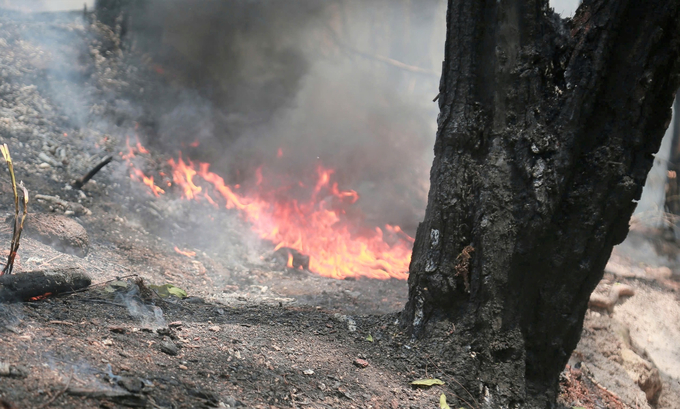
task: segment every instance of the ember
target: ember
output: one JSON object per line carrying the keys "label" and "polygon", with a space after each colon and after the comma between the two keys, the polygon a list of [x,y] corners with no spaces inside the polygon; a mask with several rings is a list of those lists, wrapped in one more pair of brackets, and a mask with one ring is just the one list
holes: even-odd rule
{"label": "ember", "polygon": [[52,293],[48,292],[47,293],[37,296],[28,298],[28,301],[37,301],[42,300],[52,295]]}
{"label": "ember", "polygon": [[184,250],[179,249],[176,245],[174,248],[174,249],[177,253],[183,255],[187,257],[192,258],[196,256],[196,252],[192,251]]}

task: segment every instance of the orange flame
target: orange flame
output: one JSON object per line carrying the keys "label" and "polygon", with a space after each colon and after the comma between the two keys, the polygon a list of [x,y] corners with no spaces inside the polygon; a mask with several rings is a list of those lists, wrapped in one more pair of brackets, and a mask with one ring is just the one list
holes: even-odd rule
{"label": "orange flame", "polygon": [[294,258],[292,254],[293,253],[288,252],[287,267],[290,268],[294,268],[293,262]]}
{"label": "orange flame", "polygon": [[[129,137],[126,137],[126,146],[127,152],[120,152],[121,157],[125,160],[130,168],[131,173],[130,175],[133,180],[138,180],[140,181],[150,188],[151,192],[157,197],[161,194],[166,193],[163,189],[156,185],[155,185],[153,176],[148,177],[139,169],[135,165],[132,160],[132,159],[136,157],[135,150],[130,144]],[[148,150],[142,146],[138,139],[137,140],[136,145],[137,153],[149,154]]]}
{"label": "orange flame", "polygon": [[174,249],[176,252],[187,257],[192,258],[196,256],[196,252],[187,250],[182,250],[175,246]]}
{"label": "orange flame", "polygon": [[[317,168],[318,178],[308,201],[299,201],[284,194],[286,188],[268,191],[263,185],[264,179],[261,166],[255,173],[256,190],[242,194],[237,193],[218,175],[210,171],[208,163],[199,163],[197,167],[193,162],[183,160],[180,153],[178,160],[169,159],[174,183],[182,189],[184,198],[196,200],[204,199],[216,207],[218,203],[197,183],[197,177],[210,184],[224,199],[226,209],[238,209],[245,220],[250,222],[253,230],[262,238],[272,241],[276,246],[275,251],[286,246],[310,257],[310,270],[323,276],[341,279],[347,277],[364,276],[381,279],[397,278],[406,280],[414,239],[403,232],[399,226],[386,225],[384,230],[377,227],[370,232],[357,232],[346,223],[344,208],[357,202],[360,196],[354,190],[340,190],[336,182],[331,183],[334,171],[321,166]],[[287,266],[293,267],[292,255],[289,254]],[[299,181],[300,188],[306,186]]]}

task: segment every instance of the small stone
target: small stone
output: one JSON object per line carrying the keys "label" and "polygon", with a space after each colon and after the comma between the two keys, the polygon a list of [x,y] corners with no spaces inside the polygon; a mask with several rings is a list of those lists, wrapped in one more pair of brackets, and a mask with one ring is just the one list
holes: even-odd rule
{"label": "small stone", "polygon": [[176,345],[171,341],[170,340],[166,340],[160,343],[160,350],[165,353],[169,355],[174,356],[178,355],[178,349]]}
{"label": "small stone", "polygon": [[369,364],[366,360],[358,358],[353,361],[354,365],[360,368],[365,368],[369,366]]}
{"label": "small stone", "polygon": [[10,374],[10,366],[8,363],[4,362],[0,362],[0,376],[9,376]]}
{"label": "small stone", "polygon": [[186,370],[188,369],[188,367],[184,365],[181,365],[180,363],[179,368],[179,369]]}
{"label": "small stone", "polygon": [[303,374],[308,375],[313,375],[314,373],[315,372],[311,369],[307,369],[303,371]]}
{"label": "small stone", "polygon": [[220,327],[216,325],[214,326],[212,326],[208,328],[211,331],[216,332],[220,331]]}
{"label": "small stone", "polygon": [[144,388],[144,384],[140,378],[134,377],[123,377],[119,382],[118,380],[118,385],[122,386],[122,387],[130,392],[135,393],[139,393]]}
{"label": "small stone", "polygon": [[106,339],[102,341],[102,344],[108,346],[109,346],[113,345],[113,341],[110,339]]}
{"label": "small stone", "polygon": [[183,325],[182,321],[175,321],[168,324],[169,327],[179,327]]}

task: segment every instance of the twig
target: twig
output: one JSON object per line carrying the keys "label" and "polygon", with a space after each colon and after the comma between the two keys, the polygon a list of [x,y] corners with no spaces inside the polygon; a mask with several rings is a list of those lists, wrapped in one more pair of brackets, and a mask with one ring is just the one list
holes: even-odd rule
{"label": "twig", "polygon": [[297,409],[297,407],[295,403],[295,398],[293,393],[291,389],[290,392],[291,402],[293,409]]}
{"label": "twig", "polygon": [[63,256],[63,254],[60,254],[48,260],[44,263],[45,265],[48,264],[53,261]]}
{"label": "twig", "polygon": [[127,306],[123,304],[113,302],[105,300],[92,298],[90,299],[84,299],[81,301],[87,302],[87,301],[95,303],[103,304],[112,305],[124,308],[127,308]]}
{"label": "twig", "polygon": [[42,404],[42,405],[38,408],[43,409],[47,407],[51,404],[60,396],[66,392],[66,391],[69,387],[74,377],[75,371],[75,369],[73,369],[69,378],[64,388],[58,392],[50,399],[46,402]]}
{"label": "twig", "polygon": [[53,320],[48,322],[48,323],[53,324],[58,324],[70,326],[75,326],[76,324],[71,322],[65,321],[56,320]]}
{"label": "twig", "polygon": [[15,206],[15,214],[13,234],[10,246],[10,252],[6,263],[0,275],[5,274],[12,274],[14,263],[19,246],[20,239],[27,213],[27,208],[29,199],[27,190],[24,186],[22,181],[19,185],[22,192],[22,199],[21,203],[23,207],[23,215],[21,219],[19,219],[19,214],[20,210],[19,203],[19,198],[12,160],[7,144],[0,145],[0,151],[5,159],[10,173],[13,190]]}
{"label": "twig", "polygon": [[101,286],[110,283],[114,281],[117,281],[128,278],[136,277],[139,275],[135,274],[129,274],[131,275],[124,276],[98,283],[90,285],[89,287],[71,291],[61,293],[58,295],[73,295],[73,294],[82,292],[90,290],[95,287]]}
{"label": "twig", "polygon": [[112,156],[108,156],[85,175],[83,177],[76,180],[72,183],[72,187],[76,189],[80,189],[106,165],[111,162],[113,158]]}

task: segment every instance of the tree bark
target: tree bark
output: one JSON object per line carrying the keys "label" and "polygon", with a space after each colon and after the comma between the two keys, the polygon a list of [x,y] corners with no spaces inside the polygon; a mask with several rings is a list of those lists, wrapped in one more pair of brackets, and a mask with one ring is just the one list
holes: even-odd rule
{"label": "tree bark", "polygon": [[585,0],[572,20],[561,20],[548,6],[548,0],[448,0],[446,53],[440,87],[438,128],[426,216],[418,229],[410,268],[409,299],[401,318],[415,336],[432,336],[443,327],[456,329],[446,340],[453,375],[468,390],[483,407],[552,407],[556,401],[559,375],[579,339],[590,293],[601,278],[612,248],[626,237],[630,218],[671,116],[670,107],[679,84],[680,21],[679,0]]}

